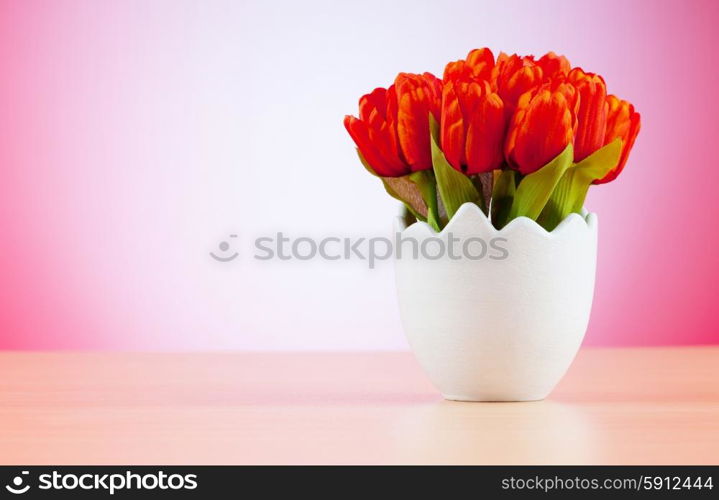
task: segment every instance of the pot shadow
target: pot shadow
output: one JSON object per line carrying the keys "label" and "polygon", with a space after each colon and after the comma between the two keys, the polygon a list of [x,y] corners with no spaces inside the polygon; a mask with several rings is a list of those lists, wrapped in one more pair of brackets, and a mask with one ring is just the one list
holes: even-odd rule
{"label": "pot shadow", "polygon": [[424,405],[419,405],[407,410],[395,423],[396,427],[393,431],[395,450],[400,462],[436,464],[554,464],[569,463],[578,464],[595,463],[597,455],[601,453],[601,439],[592,423],[591,417],[580,408],[552,401],[535,402],[475,403],[445,401]]}

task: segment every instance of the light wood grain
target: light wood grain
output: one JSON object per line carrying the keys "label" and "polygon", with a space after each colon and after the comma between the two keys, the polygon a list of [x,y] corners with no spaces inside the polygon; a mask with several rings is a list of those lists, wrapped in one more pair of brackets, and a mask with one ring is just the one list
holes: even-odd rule
{"label": "light wood grain", "polygon": [[719,464],[719,347],[658,349],[582,350],[562,383],[547,401],[528,403],[463,403],[443,401],[426,379],[409,353],[211,353],[179,354],[95,353],[0,353],[0,464],[309,464],[431,463],[528,464]]}

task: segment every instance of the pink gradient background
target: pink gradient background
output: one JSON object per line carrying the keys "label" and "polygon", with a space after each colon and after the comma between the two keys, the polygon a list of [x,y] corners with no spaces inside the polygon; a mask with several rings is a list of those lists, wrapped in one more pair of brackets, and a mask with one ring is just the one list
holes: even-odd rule
{"label": "pink gradient background", "polygon": [[[497,51],[536,53],[554,50],[606,78],[610,91],[633,102],[643,116],[643,127],[627,168],[617,182],[593,189],[587,206],[600,217],[600,247],[595,305],[586,341],[587,345],[719,344],[717,317],[719,174],[714,153],[719,133],[719,101],[716,97],[719,3],[714,1],[482,2],[308,2],[52,1],[0,1],[0,172],[0,349],[407,349],[397,314],[391,263],[369,272],[361,263],[261,263],[251,259],[253,236],[280,230],[292,235],[388,235],[396,206],[359,164],[340,121],[362,93],[390,81],[396,72],[430,70],[440,75],[444,62],[463,57],[470,48],[487,45]],[[232,232],[240,233],[241,258],[228,265],[213,262],[207,254]]]}

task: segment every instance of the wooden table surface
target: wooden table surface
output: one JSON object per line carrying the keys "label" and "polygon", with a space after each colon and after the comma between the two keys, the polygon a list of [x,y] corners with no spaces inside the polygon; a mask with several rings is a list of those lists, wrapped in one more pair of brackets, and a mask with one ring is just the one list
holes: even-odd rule
{"label": "wooden table surface", "polygon": [[409,353],[221,353],[154,354],[124,353],[0,353],[0,464],[395,464],[399,463],[554,464],[719,464],[719,347],[702,348],[583,350],[555,392],[546,401],[525,403],[466,403],[442,401]]}

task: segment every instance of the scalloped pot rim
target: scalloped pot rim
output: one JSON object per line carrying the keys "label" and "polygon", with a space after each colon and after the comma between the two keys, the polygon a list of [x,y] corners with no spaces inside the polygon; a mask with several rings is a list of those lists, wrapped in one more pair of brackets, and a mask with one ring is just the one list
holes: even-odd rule
{"label": "scalloped pot rim", "polygon": [[423,232],[425,236],[440,236],[453,231],[456,225],[461,224],[466,225],[469,219],[471,224],[476,224],[478,229],[484,232],[488,231],[494,234],[506,236],[516,231],[531,232],[549,239],[559,238],[564,233],[571,232],[573,228],[577,230],[588,229],[592,231],[596,230],[597,218],[596,213],[587,213],[583,216],[576,213],[569,214],[553,231],[549,232],[532,219],[522,216],[514,219],[501,229],[497,229],[493,226],[488,218],[476,204],[468,202],[462,205],[444,228],[439,232],[435,231],[427,222],[418,221],[413,223],[409,226],[405,226],[402,218],[398,217],[399,230],[406,235],[421,236]]}

